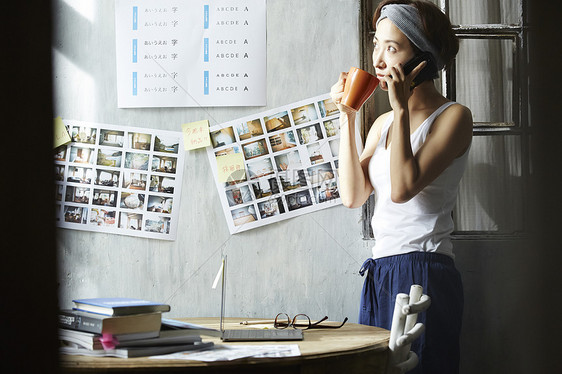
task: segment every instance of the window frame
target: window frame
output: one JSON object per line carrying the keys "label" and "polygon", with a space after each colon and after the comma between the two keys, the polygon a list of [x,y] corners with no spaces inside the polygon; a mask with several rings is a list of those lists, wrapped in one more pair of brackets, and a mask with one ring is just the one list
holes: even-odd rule
{"label": "window frame", "polygon": [[[512,117],[513,123],[499,122],[475,122],[473,129],[473,136],[488,136],[503,135],[518,136],[521,148],[521,167],[523,196],[527,195],[530,190],[529,184],[531,172],[530,144],[533,131],[529,121],[529,103],[527,75],[528,55],[528,37],[527,0],[518,0],[518,16],[520,23],[517,25],[499,24],[453,25],[453,29],[459,39],[511,40],[514,46],[513,50],[512,93]],[[361,0],[360,13],[360,63],[363,69],[372,72],[372,68],[370,48],[374,33],[371,28],[370,20],[379,1],[375,0]],[[493,231],[453,231],[452,236],[453,240],[504,239],[510,239],[528,237],[531,222],[528,221],[530,208],[523,198],[522,205],[522,231],[517,231],[510,233],[497,233]],[[442,94],[451,100],[456,101],[456,64],[452,64],[452,68],[441,73]],[[368,240],[374,239],[371,224],[372,214],[374,207],[374,196],[371,195],[362,208],[362,225],[363,239]],[[380,113],[375,112],[375,103],[371,100],[364,105],[361,116],[361,135],[364,141],[372,124]],[[445,14],[449,15],[449,0],[439,0],[439,6]]]}

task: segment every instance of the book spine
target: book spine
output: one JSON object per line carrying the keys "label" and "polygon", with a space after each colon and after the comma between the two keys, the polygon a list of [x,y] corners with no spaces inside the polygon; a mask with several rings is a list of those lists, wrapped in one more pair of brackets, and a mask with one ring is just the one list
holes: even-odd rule
{"label": "book spine", "polygon": [[171,311],[169,305],[153,305],[151,306],[141,306],[143,307],[135,306],[129,306],[117,307],[112,309],[112,314],[115,316],[124,316],[133,314],[146,313],[156,313],[160,312],[162,313]]}
{"label": "book spine", "polygon": [[81,331],[90,332],[94,333],[101,334],[103,329],[103,320],[96,318],[73,314],[71,311],[59,311],[59,326],[65,328]]}

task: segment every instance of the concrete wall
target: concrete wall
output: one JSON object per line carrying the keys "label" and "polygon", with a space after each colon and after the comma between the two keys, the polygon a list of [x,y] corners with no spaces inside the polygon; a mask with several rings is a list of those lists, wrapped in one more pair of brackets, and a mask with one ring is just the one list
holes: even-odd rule
{"label": "concrete wall", "polygon": [[[117,295],[146,298],[170,303],[172,310],[167,316],[215,316],[219,314],[220,292],[210,290],[223,253],[229,257],[227,315],[245,317],[268,317],[282,311],[289,313],[304,312],[316,317],[326,315],[337,320],[347,316],[356,321],[361,280],[358,271],[363,261],[369,254],[369,244],[360,239],[360,209],[349,210],[340,205],[311,214],[235,235],[229,234],[205,150],[187,151],[182,190],[179,234],[174,242],[58,229],[60,305],[69,308],[72,298]],[[291,1],[271,0],[267,1],[267,107],[219,108],[117,109],[114,28],[114,1],[59,1],[54,2],[54,33],[53,44],[55,115],[70,119],[180,131],[180,124],[208,118],[213,125],[328,92],[340,73],[359,62],[358,0]]]}

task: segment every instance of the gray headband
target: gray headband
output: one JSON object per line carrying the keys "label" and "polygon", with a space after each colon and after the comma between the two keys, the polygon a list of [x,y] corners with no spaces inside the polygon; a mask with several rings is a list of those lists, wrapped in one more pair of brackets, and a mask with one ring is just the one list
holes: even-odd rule
{"label": "gray headband", "polygon": [[434,58],[439,69],[443,69],[444,65],[439,56],[439,52],[431,42],[427,38],[425,34],[421,18],[416,7],[414,6],[403,4],[391,4],[383,6],[381,10],[380,16],[376,23],[376,27],[382,19],[387,18],[400,29],[411,42],[423,52],[430,52]]}

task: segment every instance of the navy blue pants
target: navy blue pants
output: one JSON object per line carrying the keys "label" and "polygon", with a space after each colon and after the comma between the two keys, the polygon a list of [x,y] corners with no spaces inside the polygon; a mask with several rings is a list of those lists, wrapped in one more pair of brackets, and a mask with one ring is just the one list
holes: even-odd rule
{"label": "navy blue pants", "polygon": [[460,347],[459,343],[464,299],[461,278],[454,265],[453,259],[445,255],[433,253],[415,252],[406,254],[366,260],[360,271],[361,276],[367,273],[362,292],[359,319],[359,323],[380,327],[390,330],[397,293],[409,294],[411,284],[417,284],[423,287],[423,293],[431,297],[431,305],[426,311],[418,315],[418,322],[424,323],[426,330],[412,345],[411,349],[419,356],[420,364],[411,373],[451,374],[459,372]]}

